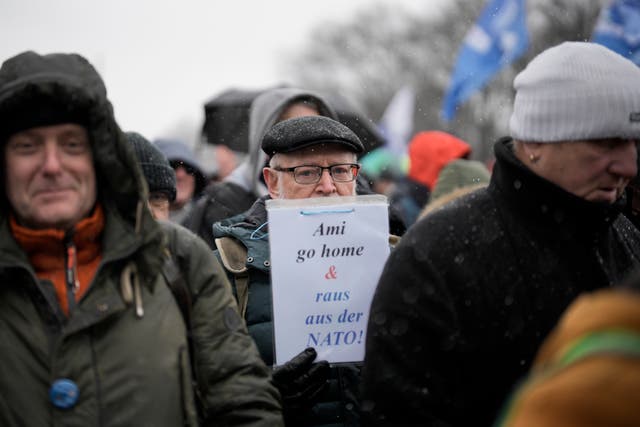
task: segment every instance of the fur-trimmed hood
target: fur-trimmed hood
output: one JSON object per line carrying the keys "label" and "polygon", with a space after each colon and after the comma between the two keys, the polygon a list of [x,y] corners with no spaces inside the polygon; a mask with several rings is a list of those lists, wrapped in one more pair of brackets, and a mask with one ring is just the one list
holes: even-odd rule
{"label": "fur-trimmed hood", "polygon": [[[121,223],[117,228],[136,235],[129,243],[134,247],[146,246],[154,242],[159,243],[161,231],[147,209],[142,209],[148,194],[144,178],[133,151],[115,120],[112,106],[107,97],[107,91],[100,76],[92,65],[80,55],[59,53],[42,55],[29,51],[17,55],[5,61],[0,69],[0,135],[6,135],[0,142],[4,146],[8,135],[1,130],[9,127],[24,114],[29,114],[29,106],[42,102],[54,101],[56,105],[82,112],[90,138],[97,180],[97,198],[106,211],[107,227],[115,222]],[[6,223],[10,211],[3,182],[0,201],[0,224]]]}

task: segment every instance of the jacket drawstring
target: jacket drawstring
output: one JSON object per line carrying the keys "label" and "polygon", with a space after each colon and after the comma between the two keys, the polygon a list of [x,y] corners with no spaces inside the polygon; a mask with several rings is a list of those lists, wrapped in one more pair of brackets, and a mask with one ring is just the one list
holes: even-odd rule
{"label": "jacket drawstring", "polygon": [[135,303],[135,313],[138,318],[143,318],[144,312],[142,302],[141,287],[137,267],[133,262],[129,262],[122,271],[120,281],[122,297],[126,304]]}
{"label": "jacket drawstring", "polygon": [[[121,272],[120,281],[121,289],[121,293],[124,301],[127,305],[135,303],[135,313],[138,318],[142,318],[144,314],[142,299],[142,294],[139,276],[137,266],[133,261],[129,261]],[[139,200],[136,208],[135,231],[136,235],[140,235],[142,216],[144,207],[143,202]]]}

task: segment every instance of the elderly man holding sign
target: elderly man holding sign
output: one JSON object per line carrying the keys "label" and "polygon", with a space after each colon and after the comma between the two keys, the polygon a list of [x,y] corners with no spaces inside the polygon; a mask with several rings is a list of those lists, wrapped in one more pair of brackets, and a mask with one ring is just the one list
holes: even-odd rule
{"label": "elderly man holding sign", "polygon": [[[363,151],[363,144],[350,129],[328,117],[310,116],[286,120],[275,125],[266,133],[261,147],[270,158],[270,163],[262,172],[270,194],[257,200],[247,212],[214,224],[213,229],[219,256],[227,270],[251,335],[255,340],[265,362],[269,365],[279,365],[274,372],[274,381],[282,394],[287,425],[358,425],[357,397],[360,377],[359,363],[344,363],[339,366],[315,359],[325,357],[328,347],[361,342],[364,353],[364,340],[354,331],[344,329],[346,325],[354,325],[364,320],[363,331],[367,328],[363,310],[337,305],[355,299],[353,285],[359,286],[358,280],[352,278],[347,284],[335,285],[358,269],[353,263],[380,252],[380,271],[387,255],[358,241],[356,229],[363,221],[353,216],[343,220],[341,213],[352,210],[333,210],[338,214],[323,222],[322,215],[309,215],[302,227],[282,216],[279,227],[270,206],[280,203],[297,206],[310,203],[325,213],[333,202],[344,208],[346,203],[377,196],[355,196],[356,178],[360,167],[356,156]],[[319,327],[308,333],[292,354],[282,351],[278,341],[278,325],[296,329],[280,311],[294,312],[302,325],[333,326],[332,333],[326,333]],[[365,226],[374,227],[384,236],[383,246],[388,255],[386,205]],[[295,278],[284,300],[287,310],[279,309],[275,286],[287,281],[283,276],[276,276],[277,269]],[[286,263],[279,262],[274,245],[293,247]],[[324,280],[331,285],[326,292],[313,291],[313,280]],[[307,292],[304,298],[299,297],[298,290]],[[297,209],[296,214],[302,218],[304,210]],[[368,206],[363,206],[361,212],[366,215]],[[374,277],[371,294],[376,282]]]}

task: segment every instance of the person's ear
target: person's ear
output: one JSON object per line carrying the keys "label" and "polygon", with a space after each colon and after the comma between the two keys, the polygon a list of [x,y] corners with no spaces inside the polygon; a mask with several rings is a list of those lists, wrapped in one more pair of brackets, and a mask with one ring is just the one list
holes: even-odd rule
{"label": "person's ear", "polygon": [[263,167],[263,175],[269,194],[272,199],[278,199],[280,195],[278,182],[279,176],[278,171],[275,170],[269,167]]}
{"label": "person's ear", "polygon": [[528,142],[522,144],[522,148],[524,155],[525,159],[529,162],[533,164],[537,163],[541,156],[541,148],[542,144],[535,142]]}

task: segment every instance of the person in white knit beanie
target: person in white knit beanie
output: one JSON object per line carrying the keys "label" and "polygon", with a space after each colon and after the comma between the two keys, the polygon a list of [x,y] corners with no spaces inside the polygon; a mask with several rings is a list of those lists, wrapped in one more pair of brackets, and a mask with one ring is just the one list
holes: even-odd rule
{"label": "person in white knit beanie", "polygon": [[[455,427],[493,425],[497,413],[516,383],[528,372],[539,346],[572,301],[581,294],[619,283],[640,265],[640,232],[620,211],[624,188],[636,174],[637,142],[640,138],[640,69],[630,61],[600,45],[583,42],[566,42],[548,49],[536,56],[514,80],[516,94],[510,125],[512,137],[503,138],[494,145],[495,162],[488,185],[453,200],[413,224],[390,253],[371,302],[362,377],[363,426],[434,425]],[[603,384],[603,396],[607,396],[611,389]],[[553,401],[562,405],[563,396]],[[608,419],[602,425],[614,425]]]}
{"label": "person in white knit beanie", "polygon": [[626,185],[636,174],[636,143],[640,137],[640,68],[624,57],[598,44],[583,42],[565,42],[542,52],[513,80],[516,93],[510,127],[516,156],[536,174],[556,184],[570,193],[590,201],[613,203],[621,196]]}

